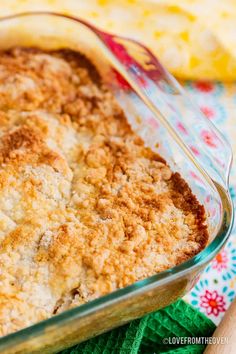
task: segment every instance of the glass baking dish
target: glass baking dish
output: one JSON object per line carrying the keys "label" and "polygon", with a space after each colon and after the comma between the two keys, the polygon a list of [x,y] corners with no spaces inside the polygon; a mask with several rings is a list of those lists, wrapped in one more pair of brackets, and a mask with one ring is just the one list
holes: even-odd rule
{"label": "glass baking dish", "polygon": [[184,263],[127,287],[58,315],[0,339],[0,353],[49,353],[56,352],[158,309],[168,305],[184,295],[194,284],[205,267],[223,246],[229,236],[233,221],[232,203],[228,191],[228,180],[232,156],[229,144],[215,127],[200,113],[177,82],[163,67],[147,48],[133,40],[105,33],[80,19],[55,13],[40,12],[19,14],[0,19],[0,48],[5,49],[15,46],[40,47],[47,49],[70,48],[84,53],[95,65],[123,108],[134,130],[144,139],[145,143],[157,151],[164,157],[173,170],[179,172],[188,183],[200,202],[205,206],[209,231],[209,244],[201,253]]}

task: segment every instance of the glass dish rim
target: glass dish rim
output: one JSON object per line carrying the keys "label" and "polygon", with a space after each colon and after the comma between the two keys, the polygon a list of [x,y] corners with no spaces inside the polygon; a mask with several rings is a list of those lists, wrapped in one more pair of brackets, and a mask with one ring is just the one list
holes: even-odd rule
{"label": "glass dish rim", "polygon": [[[0,349],[14,342],[16,344],[31,338],[36,335],[41,333],[52,326],[57,325],[61,325],[74,319],[83,317],[94,311],[95,311],[112,303],[120,301],[125,297],[131,296],[135,293],[140,292],[144,289],[154,287],[169,282],[182,276],[198,267],[207,264],[218,252],[223,246],[229,237],[234,221],[234,217],[233,204],[229,192],[212,181],[214,184],[220,196],[223,205],[222,212],[222,221],[220,229],[214,239],[199,253],[185,262],[181,264],[144,279],[136,282],[124,288],[112,292],[106,295],[87,303],[65,311],[48,319],[39,322],[23,329],[0,338]],[[86,26],[93,32],[96,28],[94,25],[78,17],[66,15],[62,13],[47,11],[31,11],[29,12],[24,12],[2,17],[0,17],[0,22],[17,19],[21,17],[40,16],[40,15],[56,17],[73,21]],[[226,214],[229,214],[227,224],[224,224]],[[97,37],[98,41],[101,42],[101,48],[103,47],[101,39]],[[171,81],[173,76],[169,74]],[[133,40],[138,44],[140,42]],[[110,33],[102,31],[104,33]]]}

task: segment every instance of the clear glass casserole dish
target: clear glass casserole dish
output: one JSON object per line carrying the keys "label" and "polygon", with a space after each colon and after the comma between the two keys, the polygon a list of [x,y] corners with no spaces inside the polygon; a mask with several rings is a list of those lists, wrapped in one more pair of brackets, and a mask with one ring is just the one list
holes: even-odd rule
{"label": "clear glass casserole dish", "polygon": [[187,182],[199,201],[205,207],[210,238],[208,246],[196,256],[184,263],[81,306],[64,312],[49,319],[7,336],[0,338],[0,353],[47,353],[56,352],[158,309],[168,305],[189,291],[204,268],[223,246],[229,236],[233,221],[232,203],[228,191],[228,179],[232,157],[230,146],[212,124],[196,108],[175,80],[162,66],[147,48],[132,40],[105,33],[82,20],[59,14],[42,12],[20,14],[0,19],[0,48],[5,49],[15,46],[38,47],[46,49],[68,48],[82,52],[93,62],[122,107],[133,129],[144,139],[145,143],[158,152],[168,163],[174,171],[178,171]]}

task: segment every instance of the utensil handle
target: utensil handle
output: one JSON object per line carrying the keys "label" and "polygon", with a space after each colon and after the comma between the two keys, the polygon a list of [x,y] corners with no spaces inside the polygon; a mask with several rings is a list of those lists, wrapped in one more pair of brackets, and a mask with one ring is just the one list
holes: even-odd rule
{"label": "utensil handle", "polygon": [[227,311],[223,319],[215,331],[213,335],[213,337],[224,337],[228,338],[228,342],[224,344],[209,344],[204,352],[204,354],[234,354],[236,351],[236,323],[235,325],[236,319],[236,299],[235,299]]}

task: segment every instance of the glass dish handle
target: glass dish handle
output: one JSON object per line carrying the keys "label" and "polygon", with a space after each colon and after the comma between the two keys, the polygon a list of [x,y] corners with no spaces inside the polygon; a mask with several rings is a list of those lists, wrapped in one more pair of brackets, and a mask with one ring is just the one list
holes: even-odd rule
{"label": "glass dish handle", "polygon": [[230,145],[223,135],[217,129],[212,122],[207,119],[200,110],[191,100],[183,89],[178,83],[166,70],[160,63],[156,57],[144,46],[134,40],[107,34],[94,28],[95,31],[105,45],[108,50],[107,54],[113,56],[117,69],[126,80],[126,84],[131,86],[165,127],[175,140],[182,148],[195,165],[202,171],[206,177],[221,185],[227,191],[229,176],[232,160],[232,153]]}

